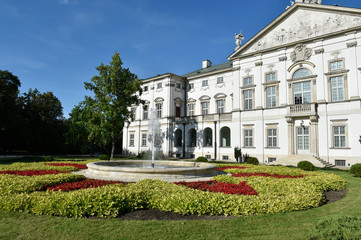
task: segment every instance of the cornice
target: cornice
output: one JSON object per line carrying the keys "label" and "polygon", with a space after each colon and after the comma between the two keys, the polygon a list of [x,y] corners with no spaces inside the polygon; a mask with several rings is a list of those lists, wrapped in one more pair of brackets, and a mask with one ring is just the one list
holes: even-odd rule
{"label": "cornice", "polygon": [[199,78],[206,77],[212,75],[221,73],[226,72],[233,71],[233,67],[231,67],[229,68],[223,69],[210,72],[205,73],[190,77],[186,78],[187,80],[191,80]]}

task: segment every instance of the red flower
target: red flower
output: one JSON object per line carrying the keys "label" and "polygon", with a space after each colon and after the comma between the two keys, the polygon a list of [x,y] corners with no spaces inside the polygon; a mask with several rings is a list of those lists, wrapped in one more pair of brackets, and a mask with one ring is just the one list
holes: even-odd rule
{"label": "red flower", "polygon": [[42,175],[53,174],[70,173],[67,171],[49,170],[26,170],[18,171],[12,170],[9,170],[5,171],[0,171],[0,174],[18,175],[23,176],[29,176]]}
{"label": "red flower", "polygon": [[250,177],[254,176],[271,177],[280,179],[285,178],[302,178],[306,176],[302,175],[297,176],[285,175],[272,174],[266,173],[235,173],[237,174],[232,174],[232,177]]}
{"label": "red flower", "polygon": [[45,163],[46,165],[57,166],[70,166],[74,167],[78,169],[87,169],[87,166],[83,164],[67,163]]}
{"label": "red flower", "polygon": [[216,170],[225,171],[223,170],[230,169],[245,169],[248,167],[244,167],[232,166],[227,166],[225,167],[220,167],[216,168]]}
{"label": "red flower", "polygon": [[94,188],[111,184],[116,184],[120,183],[124,185],[128,184],[126,183],[125,183],[117,181],[109,181],[90,179],[85,179],[85,180],[74,182],[69,182],[54,186],[45,185],[40,189],[37,190],[44,191],[48,190],[55,191],[60,191],[60,190],[65,192],[70,191],[77,190],[81,189]]}

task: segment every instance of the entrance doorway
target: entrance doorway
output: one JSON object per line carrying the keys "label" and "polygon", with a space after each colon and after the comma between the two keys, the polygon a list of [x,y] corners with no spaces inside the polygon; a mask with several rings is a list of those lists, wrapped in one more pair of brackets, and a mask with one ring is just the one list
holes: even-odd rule
{"label": "entrance doorway", "polygon": [[296,131],[297,133],[297,153],[300,155],[306,154],[304,155],[310,154],[310,140],[309,127],[297,127]]}

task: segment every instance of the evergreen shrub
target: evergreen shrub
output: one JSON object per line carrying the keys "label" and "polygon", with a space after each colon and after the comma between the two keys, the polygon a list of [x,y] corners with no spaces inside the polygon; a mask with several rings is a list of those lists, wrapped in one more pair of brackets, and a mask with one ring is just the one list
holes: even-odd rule
{"label": "evergreen shrub", "polygon": [[54,159],[54,157],[50,156],[45,156],[44,159],[44,161],[53,161]]}
{"label": "evergreen shrub", "polygon": [[315,169],[314,165],[311,162],[307,161],[300,161],[297,165],[297,167],[303,170],[308,171],[314,171]]}
{"label": "evergreen shrub", "polygon": [[197,158],[196,161],[197,162],[208,162],[207,158],[202,156],[201,156]]}
{"label": "evergreen shrub", "polygon": [[357,177],[361,177],[361,164],[355,164],[354,166],[353,164],[350,170],[350,174],[353,174]]}
{"label": "evergreen shrub", "polygon": [[246,161],[247,164],[258,165],[259,165],[259,162],[257,158],[255,157],[248,157]]}
{"label": "evergreen shrub", "polygon": [[101,160],[110,160],[110,157],[108,155],[104,154],[103,155],[99,155],[98,159]]}

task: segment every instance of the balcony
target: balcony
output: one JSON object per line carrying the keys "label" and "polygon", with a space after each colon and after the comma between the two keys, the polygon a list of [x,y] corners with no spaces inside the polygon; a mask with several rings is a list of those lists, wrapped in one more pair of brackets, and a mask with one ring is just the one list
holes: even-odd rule
{"label": "balcony", "polygon": [[305,117],[309,116],[313,116],[317,115],[317,104],[315,103],[310,103],[306,104],[303,104],[289,105],[287,109],[287,116],[292,117],[301,117],[305,116]]}

